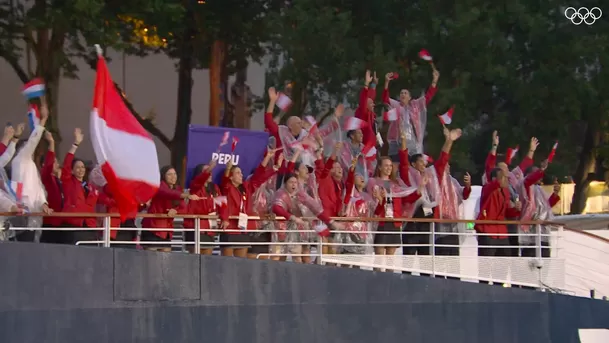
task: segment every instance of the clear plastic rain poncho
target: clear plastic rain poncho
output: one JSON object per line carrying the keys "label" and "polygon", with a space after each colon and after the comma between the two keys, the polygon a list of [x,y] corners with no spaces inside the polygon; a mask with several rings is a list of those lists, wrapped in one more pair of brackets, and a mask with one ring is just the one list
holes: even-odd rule
{"label": "clear plastic rain poncho", "polygon": [[[319,136],[325,141],[329,135],[340,128],[336,120],[332,120],[322,127],[318,127],[315,122],[308,130],[303,128],[303,129],[298,137],[294,137],[287,126],[283,125],[279,125],[278,131],[283,149],[284,156],[286,160],[291,160],[297,149],[300,149],[304,145],[313,146],[317,145],[314,137]],[[300,160],[307,165],[312,166],[314,165],[315,157],[309,149],[305,149],[300,156]]]}
{"label": "clear plastic rain poncho", "polygon": [[427,111],[425,94],[420,97],[412,100],[406,106],[402,106],[398,100],[390,99],[389,107],[398,111],[398,120],[391,122],[388,129],[387,137],[388,143],[394,143],[401,144],[400,137],[402,132],[406,133],[407,141],[407,148],[411,154],[419,153],[423,153],[423,142],[425,134],[427,121]]}
{"label": "clear plastic rain poncho", "polygon": [[[293,215],[300,217],[306,217],[309,213],[316,217],[324,211],[318,201],[310,196],[305,192],[298,190],[295,195],[290,195],[284,188],[280,188],[275,194],[273,205],[278,205]],[[272,242],[290,243],[290,245],[296,245],[311,242],[311,234],[304,231],[312,229],[311,223],[306,223],[302,226],[292,221],[277,221],[274,228],[279,231],[272,234]],[[284,254],[288,252],[291,247],[285,245],[280,253]]]}
{"label": "clear plastic rain poncho", "polygon": [[[367,247],[359,244],[365,244],[370,247],[373,242],[373,236],[372,232],[377,230],[378,222],[345,222],[345,226],[344,231],[351,231],[348,233],[337,233],[335,239],[336,241],[342,243],[342,251],[353,254],[367,254]],[[358,191],[354,185],[349,198],[344,205],[344,215],[347,217],[364,217],[368,218],[372,217],[375,209],[378,203],[370,194],[364,191]]]}
{"label": "clear plastic rain poncho", "polygon": [[[2,204],[2,208],[0,208],[0,212],[10,212],[11,208],[18,205],[18,203],[14,193],[11,188],[10,178],[8,178],[4,168],[0,168],[0,204]],[[0,241],[6,241],[15,236],[15,231],[4,230],[6,227],[10,227],[12,223],[16,217],[11,216],[7,217],[0,217],[0,225],[2,225],[0,228]]]}
{"label": "clear plastic rain poncho", "polygon": [[[373,194],[375,189],[380,189],[385,188],[387,198],[400,198],[405,197],[417,191],[417,187],[410,187],[405,184],[402,180],[398,178],[394,180],[383,180],[379,177],[374,177],[369,179],[367,185],[366,189],[369,194]],[[389,183],[389,187],[385,187],[387,183]]]}
{"label": "clear plastic rain poncho", "polygon": [[[422,181],[424,176],[426,176],[428,180],[427,184],[423,189],[421,196],[415,203],[403,203],[404,216],[409,218],[413,216],[417,208],[421,206],[429,208],[433,208],[439,205],[442,200],[441,188],[440,186],[435,167],[432,165],[425,168],[423,174],[413,167],[409,165],[409,179],[412,186],[417,190]],[[450,205],[446,210],[448,215],[450,209]]]}
{"label": "clear plastic rain poncho", "polygon": [[[540,185],[535,184],[530,186],[528,192],[527,191],[523,180],[519,185],[517,189],[522,203],[521,217],[520,219],[524,221],[551,221],[553,218],[552,208],[550,205],[548,196],[543,190]],[[537,234],[537,228],[541,226],[541,235],[549,235],[551,232],[551,226],[547,225],[519,225],[519,233],[532,234]],[[536,236],[519,236],[519,243],[523,245],[536,245]],[[542,242],[549,242],[549,236],[542,236],[541,238]]]}
{"label": "clear plastic rain poncho", "polygon": [[[261,217],[268,217],[271,213],[271,208],[277,183],[277,173],[275,173],[257,189],[254,191],[252,205],[252,213]],[[265,220],[260,220],[256,221],[257,225],[257,230],[271,230],[274,228],[272,220],[269,219]],[[259,236],[265,232],[255,232],[254,235]],[[272,166],[267,167],[272,169]]]}

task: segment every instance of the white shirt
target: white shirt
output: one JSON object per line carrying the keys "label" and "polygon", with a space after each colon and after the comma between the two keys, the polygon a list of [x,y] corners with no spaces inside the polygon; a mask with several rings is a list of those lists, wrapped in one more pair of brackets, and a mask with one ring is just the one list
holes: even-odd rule
{"label": "white shirt", "polygon": [[11,160],[13,156],[15,153],[16,146],[15,142],[11,140],[11,141],[8,145],[5,151],[0,157],[0,168],[4,168]]}
{"label": "white shirt", "polygon": [[38,169],[33,159],[34,152],[41,139],[45,129],[43,126],[37,125],[31,134],[29,138],[22,148],[18,151],[11,164],[12,173],[11,180],[15,182],[21,182],[23,185],[23,204],[32,212],[42,212],[42,207],[46,202],[46,191],[41,181]]}

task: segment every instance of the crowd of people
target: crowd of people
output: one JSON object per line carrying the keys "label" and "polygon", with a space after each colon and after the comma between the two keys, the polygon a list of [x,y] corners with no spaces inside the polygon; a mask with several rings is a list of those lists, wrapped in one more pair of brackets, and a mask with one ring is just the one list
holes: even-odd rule
{"label": "crowd of people", "polygon": [[[270,136],[268,149],[260,164],[251,175],[244,175],[244,170],[229,162],[222,174],[221,183],[213,184],[212,173],[217,166],[214,160],[198,165],[187,189],[180,187],[176,170],[172,165],[161,168],[161,181],[157,194],[140,209],[149,213],[169,216],[143,219],[139,237],[134,219],[111,218],[111,240],[119,242],[138,240],[148,250],[170,251],[175,216],[185,215],[216,215],[218,219],[200,219],[201,254],[211,254],[218,235],[222,255],[228,256],[284,260],[290,255],[293,262],[312,263],[311,248],[321,241],[334,244],[323,245],[324,253],[364,254],[370,245],[376,255],[393,255],[401,244],[403,255],[430,255],[431,238],[435,238],[435,255],[459,255],[458,225],[449,221],[460,219],[459,205],[470,196],[472,181],[467,172],[460,182],[451,176],[450,161],[452,147],[462,134],[461,129],[450,129],[442,122],[429,126],[443,131],[444,143],[436,159],[424,154],[424,138],[427,127],[427,106],[436,94],[439,72],[432,67],[432,83],[421,97],[414,99],[408,89],[401,89],[398,100],[390,99],[389,84],[397,75],[386,73],[381,101],[389,108],[384,117],[388,129],[385,138],[379,132],[380,121],[374,111],[378,77],[367,70],[354,118],[342,118],[345,106],[339,105],[324,126],[310,118],[290,117],[284,125],[279,125],[275,113],[285,95],[272,88],[268,89],[269,101],[265,116],[265,126]],[[29,228],[6,235],[10,240],[62,244],[99,240],[101,230],[65,230],[61,228],[100,228],[100,218],[42,216],[55,212],[72,213],[117,212],[113,195],[100,179],[100,170],[90,169],[74,155],[85,137],[79,128],[74,130],[74,142],[61,163],[56,159],[54,138],[44,127],[49,114],[43,97],[40,104],[40,121],[32,125],[30,137],[22,140],[26,125],[6,126],[0,148],[0,163],[3,168],[0,212],[12,213],[6,221],[12,226]],[[560,186],[556,184],[553,195],[548,197],[540,187],[548,161],[534,167],[533,156],[539,143],[532,137],[527,155],[517,167],[510,169],[511,157],[504,161],[497,161],[498,135],[495,131],[485,167],[478,219],[491,220],[551,220],[553,206],[559,201]],[[543,225],[478,224],[474,227],[478,234],[479,256],[535,256],[535,236],[508,236],[514,233],[535,233],[539,230],[548,231]],[[35,161],[35,151],[43,136],[49,147],[41,164]],[[184,218],[184,229],[195,229],[195,219]],[[549,238],[544,236],[543,257],[549,257]],[[388,156],[379,156],[376,149],[388,143]],[[405,221],[409,218],[432,218],[439,222]],[[184,240],[194,242],[194,231],[185,231]],[[351,221],[334,221],[338,217],[356,218]],[[41,216],[19,216],[25,212],[37,213]],[[41,227],[45,228],[38,239],[35,233]],[[194,253],[194,245],[190,244],[189,251]]]}

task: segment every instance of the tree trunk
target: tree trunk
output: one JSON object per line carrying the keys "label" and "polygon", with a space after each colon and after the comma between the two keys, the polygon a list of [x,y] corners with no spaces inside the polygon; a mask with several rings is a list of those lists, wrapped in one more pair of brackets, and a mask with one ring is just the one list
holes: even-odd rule
{"label": "tree trunk", "polygon": [[599,124],[588,121],[584,141],[580,155],[578,165],[574,177],[575,187],[570,210],[570,214],[580,214],[585,210],[587,199],[587,194],[590,182],[594,180],[594,171],[596,164],[596,149],[600,141],[600,137]]}
{"label": "tree trunk", "polygon": [[209,126],[218,126],[220,123],[222,109],[224,101],[221,97],[222,68],[225,63],[226,53],[226,43],[220,40],[215,40],[212,45],[211,59],[209,71],[210,89]]}
{"label": "tree trunk", "polygon": [[192,12],[186,12],[186,18],[188,25],[183,35],[181,42],[181,49],[178,70],[178,99],[176,120],[171,147],[171,164],[178,170],[178,174],[182,176],[182,180],[185,180],[184,160],[187,148],[188,130],[191,121],[192,113],[192,109],[191,105],[193,80],[192,75],[194,61],[193,60],[194,53],[193,40],[194,33]]}
{"label": "tree trunk", "polygon": [[229,77],[227,65],[225,61],[220,67],[221,68],[220,77],[220,97],[221,101],[220,114],[220,125],[227,127],[234,127],[234,109],[229,98],[228,87],[228,81]]}
{"label": "tree trunk", "polygon": [[231,93],[231,96],[233,107],[234,127],[248,129],[250,128],[250,120],[251,116],[248,103],[250,95],[249,87],[246,85],[247,77],[247,70],[248,64],[246,60],[242,60],[238,62],[237,67],[236,80]]}

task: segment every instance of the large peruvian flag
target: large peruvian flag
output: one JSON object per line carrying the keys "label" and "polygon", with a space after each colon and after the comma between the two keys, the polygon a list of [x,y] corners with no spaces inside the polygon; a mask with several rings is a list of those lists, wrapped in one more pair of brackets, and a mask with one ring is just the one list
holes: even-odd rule
{"label": "large peruvian flag", "polygon": [[116,89],[112,80],[100,48],[96,46],[98,53],[97,71],[90,125],[93,148],[98,162],[119,210],[122,220],[135,217],[139,204],[145,203],[154,196],[160,186],[160,175],[157,151],[154,142],[147,132],[137,121],[126,107]]}

